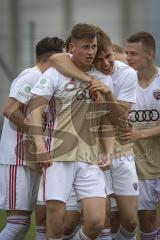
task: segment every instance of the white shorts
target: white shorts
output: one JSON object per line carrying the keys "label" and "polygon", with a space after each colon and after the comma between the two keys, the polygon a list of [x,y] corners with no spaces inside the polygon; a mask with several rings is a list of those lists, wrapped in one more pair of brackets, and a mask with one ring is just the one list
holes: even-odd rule
{"label": "white shorts", "polygon": [[45,183],[46,173],[46,169],[43,169],[42,175],[41,175],[39,187],[38,194],[37,205],[46,205],[45,198]]}
{"label": "white shorts", "polygon": [[69,199],[67,201],[66,206],[66,210],[69,211],[76,211],[81,212],[81,204],[79,200],[78,202],[77,195],[74,188],[72,188],[72,190],[70,194]]}
{"label": "white shorts", "polygon": [[[81,212],[81,205],[77,198],[77,196],[74,188],[72,188],[72,190],[66,204],[66,210],[69,211],[77,211]],[[45,196],[45,188],[46,170],[44,169],[41,176],[39,188],[38,194],[37,205],[46,205]]]}
{"label": "white shorts", "polygon": [[46,171],[46,188],[45,186],[46,191],[45,193],[46,201],[51,200],[58,200],[63,202],[66,203],[69,198],[72,188],[73,187],[74,187],[76,192],[78,201],[84,198],[91,197],[100,197],[105,198],[106,196],[105,187],[104,174],[100,168],[96,165],[83,162],[54,162],[52,166],[49,167]]}
{"label": "white shorts", "polygon": [[139,199],[139,210],[155,210],[157,206],[157,205],[160,201],[160,178],[156,179],[151,179],[143,180],[139,180],[139,192],[140,190]]}
{"label": "white shorts", "polygon": [[137,176],[135,164],[134,157],[131,153],[130,155],[123,157],[116,158],[113,160],[111,169],[112,181],[113,190],[115,194],[115,195],[124,196],[138,196],[139,194],[138,178]]}
{"label": "white shorts", "polygon": [[40,176],[40,174],[33,170],[25,166],[4,165],[0,165],[0,209],[9,210],[22,210],[29,211],[33,210],[36,204],[37,200],[38,191]]}

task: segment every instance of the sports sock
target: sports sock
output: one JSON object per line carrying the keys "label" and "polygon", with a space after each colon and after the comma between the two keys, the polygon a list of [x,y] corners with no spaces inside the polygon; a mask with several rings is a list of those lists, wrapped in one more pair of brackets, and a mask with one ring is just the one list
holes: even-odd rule
{"label": "sports sock", "polygon": [[157,230],[150,232],[148,232],[148,233],[140,231],[140,234],[141,240],[157,240],[158,239],[157,236]]}
{"label": "sports sock", "polygon": [[30,217],[26,216],[10,216],[8,217],[7,218],[7,222],[5,228],[1,231],[0,236],[0,240],[24,240],[26,232],[27,232],[30,222]]}
{"label": "sports sock", "polygon": [[120,226],[117,233],[116,238],[116,240],[128,240],[128,239],[132,240],[136,240],[136,229],[131,233],[126,230],[121,224]]}
{"label": "sports sock", "polygon": [[103,229],[97,238],[97,240],[112,240],[111,233],[111,229]]}

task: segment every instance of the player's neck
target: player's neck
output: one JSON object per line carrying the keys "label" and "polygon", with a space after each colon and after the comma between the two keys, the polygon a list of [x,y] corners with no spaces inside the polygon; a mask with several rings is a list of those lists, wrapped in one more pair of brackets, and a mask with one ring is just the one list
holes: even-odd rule
{"label": "player's neck", "polygon": [[36,65],[42,73],[46,71],[48,68],[49,67],[47,62],[45,63],[44,63],[38,62],[40,63],[36,63]]}
{"label": "player's neck", "polygon": [[152,82],[156,77],[157,73],[157,69],[155,65],[153,65],[147,68],[143,68],[142,70],[138,71],[138,76],[139,84],[144,88],[150,85]]}
{"label": "player's neck", "polygon": [[72,61],[81,71],[86,72],[90,71],[92,67],[92,65],[91,65],[87,64],[89,65],[84,64],[79,61],[77,61],[79,60],[73,57],[71,59]]}

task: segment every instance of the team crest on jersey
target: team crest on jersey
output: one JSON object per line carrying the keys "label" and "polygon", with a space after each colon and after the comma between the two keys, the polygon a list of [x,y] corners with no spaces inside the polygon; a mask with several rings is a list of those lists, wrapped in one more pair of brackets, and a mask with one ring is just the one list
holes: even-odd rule
{"label": "team crest on jersey", "polygon": [[41,85],[43,85],[47,82],[46,79],[41,79],[40,82]]}
{"label": "team crest on jersey", "polygon": [[160,100],[160,89],[157,89],[153,91],[153,96],[156,100]]}
{"label": "team crest on jersey", "polygon": [[136,192],[138,189],[138,183],[134,182],[136,183],[133,183],[133,187]]}
{"label": "team crest on jersey", "polygon": [[31,91],[31,87],[27,86],[27,88],[26,86],[24,90],[27,94],[28,93]]}

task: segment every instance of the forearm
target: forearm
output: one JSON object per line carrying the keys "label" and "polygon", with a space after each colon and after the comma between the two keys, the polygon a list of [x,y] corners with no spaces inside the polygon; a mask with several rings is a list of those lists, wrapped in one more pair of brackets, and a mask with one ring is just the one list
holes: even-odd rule
{"label": "forearm", "polygon": [[106,99],[107,107],[108,111],[109,109],[109,113],[110,119],[111,119],[113,124],[116,126],[120,127],[124,127],[124,125],[128,119],[128,112],[129,112],[127,107],[126,107],[122,104],[121,104],[116,100],[111,91],[107,93],[105,99]]}
{"label": "forearm", "polygon": [[33,108],[33,110],[30,110],[30,112],[27,119],[28,124],[30,132],[33,138],[37,149],[40,150],[40,149],[45,147],[45,138],[44,133],[43,122],[42,118],[46,105],[37,106],[37,100],[39,99],[32,99],[30,104]]}
{"label": "forearm", "polygon": [[28,127],[25,121],[25,117],[23,113],[21,112],[20,108],[12,108],[8,109],[4,109],[3,115],[17,127],[17,129],[21,129],[27,132],[28,131]]}
{"label": "forearm", "polygon": [[86,81],[89,82],[90,80],[90,76],[86,74],[77,68],[75,64],[73,64],[69,55],[64,53],[60,54],[55,54],[50,58],[54,68],[55,68],[64,75],[68,76],[69,77],[77,79],[82,81]]}
{"label": "forearm", "polygon": [[136,140],[151,138],[151,137],[155,137],[160,136],[160,126],[156,126],[158,127],[155,127],[147,129],[136,129],[137,134],[137,138],[139,138]]}
{"label": "forearm", "polygon": [[111,123],[111,122],[107,116],[105,120],[104,118],[101,123],[101,136],[103,145],[105,149],[105,153],[108,155],[113,155],[114,153],[115,136],[114,127]]}

